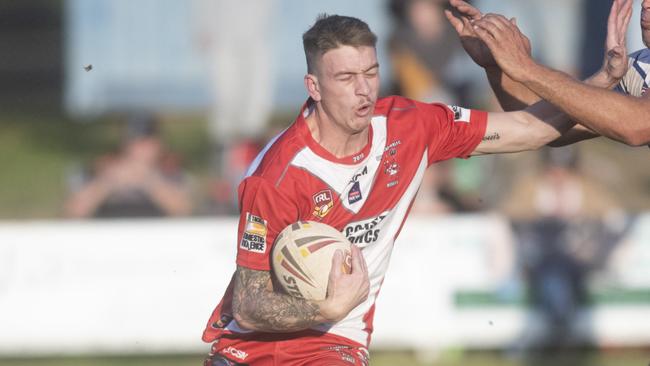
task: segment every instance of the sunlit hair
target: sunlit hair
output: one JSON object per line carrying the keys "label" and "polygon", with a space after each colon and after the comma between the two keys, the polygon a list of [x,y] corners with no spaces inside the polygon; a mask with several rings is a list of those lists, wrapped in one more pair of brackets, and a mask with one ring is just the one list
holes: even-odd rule
{"label": "sunlit hair", "polygon": [[322,55],[328,51],[343,46],[348,46],[359,47],[363,46],[376,47],[377,38],[366,23],[359,19],[353,17],[334,15],[320,14],[317,18],[315,24],[303,34],[303,43],[308,69],[308,73],[313,74],[316,69],[317,62]]}

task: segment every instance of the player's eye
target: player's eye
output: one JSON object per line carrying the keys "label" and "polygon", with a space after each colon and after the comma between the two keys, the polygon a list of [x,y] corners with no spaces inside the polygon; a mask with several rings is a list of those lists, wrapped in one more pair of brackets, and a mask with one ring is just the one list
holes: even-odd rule
{"label": "player's eye", "polygon": [[366,77],[371,78],[376,77],[378,73],[377,70],[372,70],[365,73],[365,75]]}

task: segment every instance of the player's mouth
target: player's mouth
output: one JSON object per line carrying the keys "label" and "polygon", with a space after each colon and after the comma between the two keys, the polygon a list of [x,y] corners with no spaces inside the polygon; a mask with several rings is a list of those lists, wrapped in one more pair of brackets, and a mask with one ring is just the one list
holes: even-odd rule
{"label": "player's mouth", "polygon": [[365,117],[369,115],[372,111],[373,107],[373,103],[369,102],[367,102],[360,105],[360,106],[356,108],[355,112],[358,117]]}

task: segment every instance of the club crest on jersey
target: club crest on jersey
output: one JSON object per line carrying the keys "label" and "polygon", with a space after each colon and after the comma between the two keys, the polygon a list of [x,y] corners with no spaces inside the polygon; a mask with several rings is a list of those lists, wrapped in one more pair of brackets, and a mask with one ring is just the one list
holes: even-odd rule
{"label": "club crest on jersey", "polygon": [[266,248],[267,221],[257,216],[251,214],[247,212],[246,217],[245,230],[244,230],[240,244],[240,248],[246,250],[260,253],[264,253]]}
{"label": "club crest on jersey", "polygon": [[401,140],[396,140],[389,144],[385,147],[382,154],[376,156],[377,161],[380,161],[383,156],[386,155],[393,157],[397,154],[397,149],[400,144],[401,144]]}
{"label": "club crest on jersey", "polygon": [[349,204],[353,204],[361,200],[362,196],[359,182],[357,181],[356,180],[348,193],[348,202]]}
{"label": "club crest on jersey", "polygon": [[326,190],[322,190],[313,195],[312,198],[315,205],[314,211],[311,213],[315,216],[319,218],[323,218],[330,212],[333,205],[333,200],[331,190],[327,189]]}
{"label": "club crest on jersey", "polygon": [[394,160],[391,159],[384,162],[384,173],[390,176],[392,176],[396,175],[399,171],[399,167],[398,163]]}
{"label": "club crest on jersey", "polygon": [[457,106],[447,106],[453,111],[454,115],[454,121],[457,122],[463,122],[467,123],[470,121],[471,111],[465,108],[464,108]]}

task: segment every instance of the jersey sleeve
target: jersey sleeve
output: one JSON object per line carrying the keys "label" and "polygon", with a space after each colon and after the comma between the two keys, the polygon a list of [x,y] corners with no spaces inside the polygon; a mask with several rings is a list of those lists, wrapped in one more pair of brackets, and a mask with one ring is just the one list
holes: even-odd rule
{"label": "jersey sleeve", "polygon": [[298,221],[298,211],[292,200],[287,197],[272,185],[263,179],[253,176],[245,179],[239,186],[239,192],[240,213],[238,231],[237,265],[252,269],[269,271],[271,267],[270,258],[271,249],[278,234],[287,226]]}
{"label": "jersey sleeve", "polygon": [[487,112],[440,104],[432,104],[418,103],[419,119],[425,133],[428,152],[428,161],[430,165],[436,162],[454,158],[468,158],[481,141],[485,134],[487,122]]}

